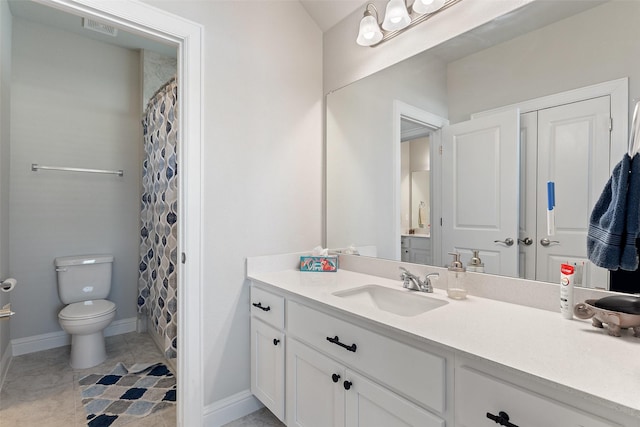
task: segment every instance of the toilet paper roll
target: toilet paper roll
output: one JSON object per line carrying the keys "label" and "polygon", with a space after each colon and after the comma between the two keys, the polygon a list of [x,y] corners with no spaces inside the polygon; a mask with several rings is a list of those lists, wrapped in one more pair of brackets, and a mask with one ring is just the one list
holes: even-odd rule
{"label": "toilet paper roll", "polygon": [[15,285],[17,284],[17,280],[14,278],[9,278],[5,280],[0,284],[0,289],[4,292],[9,292],[14,289]]}

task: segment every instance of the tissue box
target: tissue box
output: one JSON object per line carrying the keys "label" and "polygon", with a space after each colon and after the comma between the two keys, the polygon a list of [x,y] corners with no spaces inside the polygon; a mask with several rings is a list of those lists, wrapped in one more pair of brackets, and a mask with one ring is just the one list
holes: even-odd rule
{"label": "tissue box", "polygon": [[338,269],[338,256],[300,256],[300,271],[325,272],[336,272]]}

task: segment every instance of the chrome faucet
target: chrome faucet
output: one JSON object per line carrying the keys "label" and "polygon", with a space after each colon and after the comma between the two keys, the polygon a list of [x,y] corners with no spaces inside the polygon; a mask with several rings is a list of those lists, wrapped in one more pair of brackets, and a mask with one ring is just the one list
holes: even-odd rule
{"label": "chrome faucet", "polygon": [[431,277],[439,277],[439,273],[431,273],[426,275],[424,281],[403,267],[398,267],[403,271],[400,277],[403,281],[403,287],[408,289],[413,290],[430,293],[433,293],[433,287],[431,283]]}

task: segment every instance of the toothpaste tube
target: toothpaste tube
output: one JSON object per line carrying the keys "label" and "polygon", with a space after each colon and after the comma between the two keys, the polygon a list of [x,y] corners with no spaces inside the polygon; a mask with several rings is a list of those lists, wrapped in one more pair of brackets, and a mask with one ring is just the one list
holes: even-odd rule
{"label": "toothpaste tube", "polygon": [[560,296],[560,308],[562,316],[567,319],[573,319],[573,291],[575,274],[575,270],[574,266],[567,264],[561,264]]}

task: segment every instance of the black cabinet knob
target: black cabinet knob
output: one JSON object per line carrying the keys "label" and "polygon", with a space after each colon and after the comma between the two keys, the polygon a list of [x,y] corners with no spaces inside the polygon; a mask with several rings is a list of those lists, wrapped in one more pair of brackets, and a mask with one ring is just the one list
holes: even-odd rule
{"label": "black cabinet knob", "polygon": [[273,344],[275,345],[279,345],[277,344],[281,341],[279,339],[275,339],[274,337],[273,342]]}
{"label": "black cabinet knob", "polygon": [[352,382],[348,381],[344,381],[343,385],[345,389],[345,390],[349,390],[353,384]]}
{"label": "black cabinet knob", "polygon": [[334,383],[337,383],[341,377],[340,376],[340,375],[334,373],[333,375],[332,373],[332,379]]}

